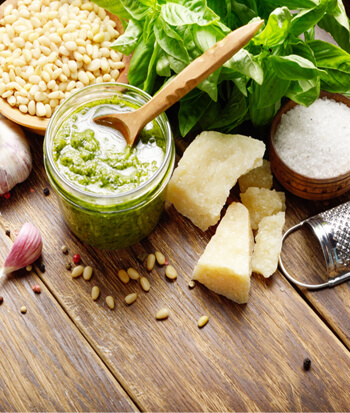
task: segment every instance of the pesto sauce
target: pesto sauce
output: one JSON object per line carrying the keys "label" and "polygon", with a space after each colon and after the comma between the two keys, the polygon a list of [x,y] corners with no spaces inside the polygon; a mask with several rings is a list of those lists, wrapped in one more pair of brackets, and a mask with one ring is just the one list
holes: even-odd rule
{"label": "pesto sauce", "polygon": [[92,102],[81,107],[71,114],[61,125],[53,141],[53,158],[60,172],[78,187],[92,193],[108,195],[121,193],[135,189],[151,178],[160,166],[164,158],[166,145],[166,140],[163,135],[160,127],[156,121],[150,122],[142,131],[136,145],[132,147],[128,146],[123,136],[119,131],[104,125],[99,125],[92,121],[94,117],[104,114],[117,113],[129,111],[136,109],[133,105],[122,100],[118,97],[113,97]]}

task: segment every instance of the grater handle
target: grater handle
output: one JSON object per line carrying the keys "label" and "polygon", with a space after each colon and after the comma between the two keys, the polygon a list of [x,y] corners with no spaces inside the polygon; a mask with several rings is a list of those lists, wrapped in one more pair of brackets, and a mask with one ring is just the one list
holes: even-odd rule
{"label": "grater handle", "polygon": [[[328,282],[320,284],[309,284],[303,283],[299,281],[292,277],[286,269],[283,263],[282,258],[280,253],[279,260],[279,265],[282,272],[288,280],[297,285],[306,288],[310,290],[316,290],[333,287],[337,285],[350,279],[350,272],[343,274],[329,280]],[[289,235],[297,230],[305,224],[308,220],[305,220],[287,230],[282,238],[282,247],[285,240]]]}

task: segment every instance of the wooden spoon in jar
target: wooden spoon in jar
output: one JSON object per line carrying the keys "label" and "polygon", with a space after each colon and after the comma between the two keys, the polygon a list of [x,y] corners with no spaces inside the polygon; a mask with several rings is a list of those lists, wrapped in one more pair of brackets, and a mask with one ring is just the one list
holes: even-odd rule
{"label": "wooden spoon in jar", "polygon": [[135,140],[146,124],[165,111],[193,89],[201,82],[221,66],[238,51],[246,45],[256,33],[262,25],[264,21],[260,20],[238,28],[232,32],[192,62],[184,69],[179,74],[144,105],[135,111],[129,112],[103,115],[93,118],[95,122],[113,127],[121,132],[129,146],[133,146]]}

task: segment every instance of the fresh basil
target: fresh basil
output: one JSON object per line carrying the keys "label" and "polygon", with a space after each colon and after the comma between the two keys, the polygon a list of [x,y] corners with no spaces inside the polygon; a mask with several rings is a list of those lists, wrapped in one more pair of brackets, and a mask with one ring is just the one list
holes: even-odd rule
{"label": "fresh basil", "polygon": [[[265,25],[246,47],[240,51],[179,102],[179,132],[184,136],[191,131],[201,128],[214,129],[225,132],[231,131],[248,119],[256,126],[268,124],[281,106],[281,99],[287,97],[302,105],[308,106],[318,98],[321,89],[350,95],[350,25],[342,0],[137,0],[94,0],[95,3],[120,17],[127,29],[113,44],[113,48],[125,54],[133,53],[128,75],[129,82],[153,94],[170,81],[192,61],[231,31],[256,19],[265,19]],[[315,29],[317,25],[329,32],[340,47],[315,39]]]}

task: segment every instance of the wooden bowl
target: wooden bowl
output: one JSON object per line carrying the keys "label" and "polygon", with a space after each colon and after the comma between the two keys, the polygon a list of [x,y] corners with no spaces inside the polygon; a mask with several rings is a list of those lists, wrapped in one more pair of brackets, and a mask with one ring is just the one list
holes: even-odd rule
{"label": "wooden bowl", "polygon": [[[311,178],[300,174],[292,169],[281,159],[276,151],[274,143],[274,138],[278,124],[281,120],[282,115],[297,105],[294,101],[289,101],[286,105],[282,107],[273,120],[270,131],[269,153],[269,157],[271,164],[271,169],[276,178],[281,184],[286,189],[293,194],[305,199],[312,200],[328,200],[339,196],[350,190],[350,160],[349,163],[349,171],[344,174],[330,178],[322,179]],[[350,107],[350,99],[342,95],[322,91],[319,97],[325,97],[345,104]]]}
{"label": "wooden bowl", "polygon": [[[8,104],[6,100],[0,97],[0,113],[7,118],[24,127],[40,135],[44,135],[49,122],[49,118],[39,117],[27,114],[22,113],[18,108],[12,107]],[[124,56],[122,60],[125,64],[125,68],[121,72],[119,77],[117,81],[123,83],[127,83],[127,75],[128,69],[130,62],[131,56]],[[11,4],[15,7],[17,7],[18,0],[7,0],[2,4],[0,6],[0,18],[4,17],[4,10],[7,6]],[[121,34],[123,32],[123,28],[121,23],[117,16],[111,14],[107,12],[110,18],[115,21],[117,25],[116,28]]]}

